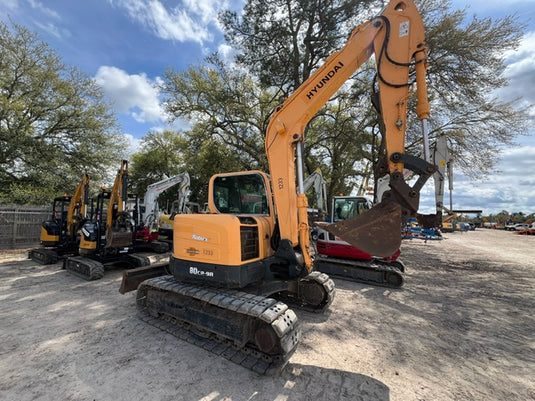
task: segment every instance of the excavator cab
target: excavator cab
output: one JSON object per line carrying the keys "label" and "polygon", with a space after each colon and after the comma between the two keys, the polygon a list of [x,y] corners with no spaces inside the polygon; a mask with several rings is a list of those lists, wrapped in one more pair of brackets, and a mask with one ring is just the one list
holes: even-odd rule
{"label": "excavator cab", "polygon": [[367,199],[362,197],[345,197],[339,196],[334,199],[333,206],[333,222],[343,221],[354,217],[361,214],[371,208]]}
{"label": "excavator cab", "polygon": [[209,206],[212,214],[180,214],[175,216],[173,232],[174,239],[173,253],[170,263],[171,270],[176,278],[182,281],[197,282],[209,282],[230,288],[241,288],[261,280],[274,273],[270,271],[270,263],[273,252],[271,241],[275,227],[275,219],[268,175],[260,171],[248,171],[213,175],[209,185]]}
{"label": "excavator cab", "polygon": [[[128,253],[133,241],[134,223],[130,214],[123,211],[118,211],[118,207],[110,208],[108,206],[111,196],[111,191],[103,189],[97,196],[95,214],[95,219],[89,221],[83,226],[82,235],[79,252],[83,255],[96,255],[106,254],[110,248],[121,253]],[[107,214],[112,212],[111,224],[108,228],[107,224],[108,218]]]}
{"label": "excavator cab", "polygon": [[67,231],[67,217],[71,196],[64,196],[56,197],[53,202],[52,214],[51,219],[47,220],[42,223],[40,241],[43,246],[57,246],[60,242],[63,236],[65,236]]}
{"label": "excavator cab", "polygon": [[240,174],[238,175],[223,175],[215,176],[213,180],[210,192],[215,212],[220,213],[246,214],[265,215],[269,215],[270,209],[267,202],[268,197],[266,189],[266,184],[260,174]]}

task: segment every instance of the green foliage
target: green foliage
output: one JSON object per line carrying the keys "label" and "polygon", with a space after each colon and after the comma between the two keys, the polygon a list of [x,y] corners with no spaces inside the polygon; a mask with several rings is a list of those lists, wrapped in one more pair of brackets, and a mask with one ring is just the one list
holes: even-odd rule
{"label": "green foliage", "polygon": [[184,137],[177,133],[172,131],[164,131],[160,133],[154,133],[150,132],[141,140],[141,150],[132,156],[129,172],[129,177],[133,191],[139,196],[142,197],[148,186],[165,178],[168,178],[184,171],[185,163],[182,153],[183,149],[187,147]]}
{"label": "green foliage", "polygon": [[254,80],[242,70],[227,68],[215,55],[207,58],[207,65],[191,67],[186,72],[179,72],[169,69],[166,73],[162,92],[165,97],[164,108],[174,118],[183,118],[192,122],[194,129],[184,134],[188,137],[193,136],[192,140],[199,142],[199,136],[220,147],[229,149],[234,153],[239,153],[240,163],[243,169],[265,169],[267,165],[264,148],[264,135],[269,119],[269,115],[276,104],[275,100],[276,95],[268,91],[261,90]]}
{"label": "green foliage", "polygon": [[355,15],[361,18],[361,23],[368,18],[370,1],[354,0],[311,1],[305,0],[248,0],[245,5],[242,14],[227,11],[220,14],[220,19],[225,31],[225,39],[240,51],[235,60],[258,78],[263,86],[281,88],[287,95],[298,88],[333,50],[339,48],[354,26]]}
{"label": "green foliage", "polygon": [[13,32],[4,23],[0,22],[0,52],[2,56],[0,64],[0,202],[13,202],[23,204],[40,204],[47,203],[58,194],[73,192],[83,172],[89,173],[96,182],[106,176],[108,167],[113,166],[122,158],[126,144],[122,136],[117,134],[116,122],[109,106],[104,102],[102,93],[93,80],[76,69],[64,66],[58,56],[34,34],[22,26],[14,25]]}
{"label": "green foliage", "polygon": [[[416,1],[425,23],[429,54],[428,84],[431,103],[431,141],[442,133],[448,134],[450,148],[456,164],[467,175],[480,178],[489,173],[497,161],[500,146],[511,144],[515,137],[525,132],[527,121],[525,110],[518,110],[513,102],[506,102],[492,97],[492,92],[506,84],[504,76],[504,53],[516,47],[524,29],[513,17],[507,16],[497,20],[473,18],[467,22],[465,10],[451,11],[451,3],[443,0]],[[285,93],[292,92],[319,67],[326,57],[342,47],[352,29],[377,13],[384,2],[343,0],[327,2],[315,2],[296,0],[248,0],[242,13],[224,12],[220,16],[227,40],[239,50],[235,60],[254,75],[264,87],[277,88]],[[350,91],[338,93],[332,104],[350,96],[354,103],[353,111],[340,115],[340,119],[321,123],[321,117],[315,118],[313,124],[326,130],[312,134],[313,128],[309,127],[307,147],[317,146],[323,166],[315,165],[330,174],[325,174],[326,179],[335,181],[330,190],[342,187],[340,177],[346,177],[345,186],[358,181],[359,171],[340,170],[340,160],[349,165],[351,160],[362,161],[356,165],[366,165],[367,156],[376,164],[379,155],[375,144],[380,138],[369,133],[374,132],[379,120],[370,113],[369,100],[373,77],[373,68],[367,63],[353,78]],[[415,115],[410,115],[406,144],[408,153],[422,155],[422,142],[420,124]],[[357,121],[352,142],[345,142],[336,136],[346,130],[348,114]],[[415,97],[411,97],[409,110],[415,110]],[[307,166],[319,160],[308,158]],[[362,146],[360,154],[351,148]],[[357,136],[363,134],[368,136],[361,141]]]}
{"label": "green foliage", "polygon": [[[223,172],[241,170],[243,166],[238,155],[215,138],[205,137],[202,132],[198,132],[194,129],[183,134],[172,131],[165,131],[161,133],[150,133],[143,139],[141,150],[133,156],[130,171],[130,179],[134,192],[142,198],[148,185],[183,172],[188,172],[191,180],[191,191],[190,200],[202,204],[207,201],[207,195],[208,181],[213,174]],[[177,197],[178,187],[172,187],[159,196],[159,202],[161,206],[170,205]]]}

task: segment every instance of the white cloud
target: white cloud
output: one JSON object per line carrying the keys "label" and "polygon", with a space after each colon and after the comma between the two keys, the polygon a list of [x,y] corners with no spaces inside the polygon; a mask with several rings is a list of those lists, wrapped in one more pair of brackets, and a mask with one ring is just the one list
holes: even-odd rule
{"label": "white cloud", "polygon": [[57,19],[61,19],[60,15],[55,11],[43,5],[40,1],[34,0],[27,0],[31,7],[35,9],[37,9],[46,16],[48,16]]}
{"label": "white cloud", "polygon": [[2,1],[2,5],[6,11],[13,11],[18,9],[19,6],[18,1],[19,0],[4,0]]}
{"label": "white cloud", "polygon": [[510,52],[506,55],[506,60],[507,66],[504,75],[509,79],[509,86],[499,91],[500,95],[509,100],[521,97],[521,104],[525,106],[531,106],[531,115],[535,117],[535,108],[531,105],[535,104],[535,31],[531,31],[526,34],[522,40],[518,49]]}
{"label": "white cloud", "polygon": [[191,41],[203,44],[204,42],[213,40],[213,36],[209,29],[212,25],[217,27],[217,16],[218,10],[225,6],[225,3],[217,0],[184,0],[181,5],[173,8],[167,8],[163,3],[158,0],[151,0],[147,1],[139,0],[118,0],[113,3],[125,10],[131,18],[137,21],[150,30],[157,36],[163,39],[175,40],[180,42]]}
{"label": "white cloud", "polygon": [[69,31],[66,29],[61,28],[54,24],[50,22],[43,23],[41,22],[35,21],[35,25],[43,31],[48,33],[48,34],[57,37],[55,38],[69,37],[71,36]]}
{"label": "white cloud", "polygon": [[149,79],[144,73],[140,74],[129,74],[123,70],[112,66],[102,66],[98,69],[95,79],[98,85],[102,87],[106,94],[112,101],[115,107],[118,112],[131,115],[137,121],[141,123],[150,122],[157,122],[165,120],[165,116],[159,101],[159,89],[155,86],[162,82],[159,77],[153,80]]}
{"label": "white cloud", "polygon": [[205,24],[211,23],[217,21],[217,14],[219,9],[225,6],[224,2],[211,0],[184,0],[184,6],[189,10],[196,15],[200,17]]}
{"label": "white cloud", "polygon": [[130,134],[123,134],[128,143],[128,147],[126,151],[127,153],[127,157],[129,158],[135,153],[139,152],[141,139],[137,138]]}
{"label": "white cloud", "polygon": [[223,43],[218,46],[218,52],[222,58],[224,60],[229,64],[231,63],[234,57],[235,51],[231,46],[226,43]]}
{"label": "white cloud", "polygon": [[[495,214],[505,210],[511,213],[516,212],[522,212],[526,214],[535,213],[535,176],[529,172],[535,171],[535,146],[525,146],[504,150],[500,161],[497,165],[498,173],[491,173],[485,180],[479,181],[470,180],[454,169],[454,187],[452,193],[452,199],[453,209],[459,210],[476,209],[483,210],[483,215]],[[431,178],[421,192],[420,213],[434,213],[434,188],[433,181]],[[445,206],[449,208],[449,193],[446,187],[444,199]]]}

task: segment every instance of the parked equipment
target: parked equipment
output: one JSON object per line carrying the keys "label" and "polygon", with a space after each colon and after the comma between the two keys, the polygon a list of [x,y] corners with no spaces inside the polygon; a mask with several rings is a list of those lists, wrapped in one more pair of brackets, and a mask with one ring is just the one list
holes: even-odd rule
{"label": "parked equipment", "polygon": [[169,246],[167,242],[158,241],[159,236],[172,237],[172,221],[174,217],[174,209],[170,215],[161,214],[158,202],[158,198],[161,193],[174,186],[179,184],[178,199],[173,202],[173,208],[176,207],[179,212],[184,212],[189,195],[190,178],[188,173],[184,172],[159,181],[148,186],[144,196],[144,204],[140,206],[142,223],[136,231],[136,242],[148,244],[154,251],[161,252],[165,252],[169,250]]}
{"label": "parked equipment", "polygon": [[[168,238],[172,238],[173,220],[176,214],[186,213],[189,196],[190,178],[188,172],[184,172],[151,185],[147,189],[145,196],[144,202],[147,209],[145,221],[145,226],[150,228],[151,232],[155,231],[160,235]],[[157,201],[159,194],[175,185],[179,185],[177,199],[173,201],[170,213],[160,213],[159,205]]]}
{"label": "parked equipment", "polygon": [[[272,114],[265,138],[265,144],[270,174],[255,171],[219,174],[212,177],[209,184],[209,207],[212,214],[182,214],[174,217],[173,250],[169,268],[172,275],[151,278],[140,284],[137,293],[137,302],[140,313],[146,321],[260,373],[268,373],[284,366],[297,347],[301,334],[296,316],[287,303],[315,311],[324,311],[334,298],[334,283],[327,275],[313,270],[303,172],[302,150],[306,125],[328,100],[375,51],[379,80],[381,107],[384,121],[392,193],[389,199],[359,216],[345,221],[346,227],[334,226],[333,233],[366,251],[379,256],[389,256],[398,249],[401,241],[401,221],[402,207],[411,215],[418,209],[418,188],[411,188],[404,182],[402,173],[404,166],[414,164],[416,159],[405,155],[406,101],[408,97],[409,71],[413,65],[416,71],[419,117],[425,121],[429,113],[426,95],[426,48],[422,20],[412,1],[394,2],[389,4],[379,16],[357,28],[341,51],[334,54]],[[419,165],[432,170],[432,166],[418,159]]]}
{"label": "parked equipment", "polygon": [[72,196],[63,195],[54,199],[53,203],[51,219],[47,220],[42,223],[40,241],[42,248],[33,249],[29,251],[28,257],[37,262],[43,264],[49,264],[56,263],[62,255],[77,253],[80,239],[79,230],[88,218],[87,211],[90,200],[89,195],[89,189],[90,179],[89,175],[84,173],[81,180]]}
{"label": "parked equipment", "polygon": [[[405,267],[401,261],[397,260],[400,253],[399,249],[389,257],[378,258],[352,245],[340,238],[320,228],[318,232],[318,238],[316,242],[316,248],[317,254],[314,260],[314,265],[316,269],[329,275],[349,280],[392,287],[399,287],[403,285]],[[330,221],[335,223],[344,221],[367,212],[372,207],[371,203],[367,198],[360,196],[334,196],[332,203]]]}
{"label": "parked equipment", "polygon": [[[439,229],[443,232],[452,232],[457,230],[466,231],[466,229],[462,229],[457,220],[459,214],[480,214],[483,210],[453,210],[452,191],[453,193],[453,161],[450,157],[447,145],[447,135],[441,134],[433,145],[432,160],[437,169],[433,175],[435,189],[436,215],[418,215],[418,222],[422,227],[430,229]],[[449,196],[449,208],[444,205],[444,183],[447,177],[448,182]],[[447,212],[445,217],[443,212]]]}
{"label": "parked equipment", "polygon": [[119,169],[113,186],[111,190],[103,188],[96,198],[96,206],[92,213],[92,218],[81,227],[81,237],[79,247],[79,256],[67,257],[63,263],[63,268],[87,280],[94,280],[102,278],[105,270],[117,266],[129,268],[147,265],[160,261],[162,258],[149,253],[132,255],[135,249],[135,243],[134,239],[137,223],[134,211],[137,207],[137,197],[128,195],[127,191],[128,173],[128,162],[123,160]]}

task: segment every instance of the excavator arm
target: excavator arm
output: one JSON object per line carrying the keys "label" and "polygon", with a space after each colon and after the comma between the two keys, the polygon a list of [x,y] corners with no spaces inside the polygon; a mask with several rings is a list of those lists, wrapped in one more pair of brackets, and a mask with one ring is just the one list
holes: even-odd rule
{"label": "excavator arm", "polygon": [[84,173],[81,180],[76,189],[75,192],[70,201],[67,217],[67,224],[68,234],[70,238],[74,237],[76,228],[79,228],[77,223],[82,223],[79,221],[75,223],[75,220],[79,218],[83,219],[87,218],[87,207],[90,200],[89,192],[90,178],[88,174]]}
{"label": "excavator arm", "polygon": [[106,219],[106,238],[107,240],[106,247],[129,246],[132,242],[132,227],[130,221],[130,216],[125,212],[126,206],[126,202],[128,198],[128,190],[127,186],[128,180],[128,161],[122,159],[121,165],[117,173],[112,190],[111,188]]}
{"label": "excavator arm", "polygon": [[313,186],[317,201],[317,205],[319,209],[322,213],[327,213],[327,199],[326,184],[319,167],[315,172],[308,176],[304,181],[303,187],[304,193]]}
{"label": "excavator arm", "polygon": [[[404,168],[405,138],[410,69],[415,68],[418,102],[417,113],[422,122],[425,139],[427,135],[427,119],[430,114],[425,80],[427,59],[423,21],[413,1],[391,1],[377,17],[357,27],[352,33],[343,49],[331,55],[322,66],[279,107],[272,116],[267,130],[265,144],[272,182],[274,199],[278,220],[281,240],[290,242],[293,248],[299,247],[303,255],[305,264],[310,271],[312,265],[309,246],[309,229],[307,221],[307,202],[303,188],[302,149],[306,125],[358,68],[375,54],[380,97],[380,107],[385,126],[386,148],[391,185],[396,202],[378,205],[362,216],[345,222],[348,226],[341,228],[342,232],[333,227],[334,233],[353,245],[378,256],[390,255],[398,249],[401,241],[401,204],[413,212],[418,209],[418,195],[404,182],[402,173]],[[384,220],[385,214],[389,227],[381,229],[380,233],[390,232],[389,237],[378,246],[376,239],[367,242],[366,235],[378,235],[378,230],[369,230],[370,222]],[[367,233],[355,235],[359,228]],[[298,192],[295,191],[296,175]]]}
{"label": "excavator arm", "polygon": [[186,172],[181,173],[154,183],[148,186],[144,196],[144,202],[146,209],[145,215],[143,221],[144,225],[150,229],[153,224],[158,221],[159,210],[157,201],[160,194],[166,190],[176,185],[179,185],[178,208],[179,213],[183,213],[185,211],[187,196],[190,184],[190,175]]}

